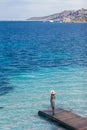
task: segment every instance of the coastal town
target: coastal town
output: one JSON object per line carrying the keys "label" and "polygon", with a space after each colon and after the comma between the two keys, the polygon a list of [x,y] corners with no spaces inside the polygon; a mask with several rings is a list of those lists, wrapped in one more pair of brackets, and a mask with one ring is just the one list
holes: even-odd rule
{"label": "coastal town", "polygon": [[48,22],[46,21],[51,22],[77,22],[77,23],[81,22],[79,23],[83,22],[81,23],[87,22],[87,9],[81,8],[83,9],[75,10],[66,10],[62,12],[54,14],[48,16],[38,17],[33,17],[26,19],[29,21],[39,21]]}

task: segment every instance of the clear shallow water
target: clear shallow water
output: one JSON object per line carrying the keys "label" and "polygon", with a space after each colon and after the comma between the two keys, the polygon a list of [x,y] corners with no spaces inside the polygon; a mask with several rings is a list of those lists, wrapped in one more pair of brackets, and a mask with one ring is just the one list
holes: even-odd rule
{"label": "clear shallow water", "polygon": [[38,116],[38,110],[47,109],[50,105],[49,100],[50,94],[50,90],[54,89],[57,93],[57,97],[56,106],[61,107],[76,113],[84,117],[87,117],[87,58],[87,24],[66,24],[34,22],[0,22],[0,107],[3,107],[3,109],[0,109],[0,129],[3,130],[31,130],[29,129],[36,130],[64,130],[57,125],[43,119]]}

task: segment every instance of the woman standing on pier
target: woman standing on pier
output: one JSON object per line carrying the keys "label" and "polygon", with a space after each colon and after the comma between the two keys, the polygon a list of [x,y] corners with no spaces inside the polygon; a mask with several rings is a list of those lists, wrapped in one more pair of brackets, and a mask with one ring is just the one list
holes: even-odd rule
{"label": "woman standing on pier", "polygon": [[56,93],[53,89],[51,92],[50,99],[52,109],[52,113],[54,116],[55,107],[55,103]]}

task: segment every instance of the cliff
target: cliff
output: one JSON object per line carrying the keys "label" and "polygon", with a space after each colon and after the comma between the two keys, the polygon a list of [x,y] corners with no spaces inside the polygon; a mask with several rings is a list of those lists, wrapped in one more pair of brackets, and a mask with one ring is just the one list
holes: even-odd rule
{"label": "cliff", "polygon": [[55,22],[53,21],[58,22],[87,22],[87,9],[83,9],[83,8],[79,10],[66,10],[60,13],[53,14],[48,16],[40,17],[35,17],[29,18],[26,20],[31,21],[46,21]]}

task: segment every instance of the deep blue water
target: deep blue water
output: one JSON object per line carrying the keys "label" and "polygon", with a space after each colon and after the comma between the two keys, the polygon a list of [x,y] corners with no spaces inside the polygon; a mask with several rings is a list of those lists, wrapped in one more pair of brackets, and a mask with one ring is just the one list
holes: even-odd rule
{"label": "deep blue water", "polygon": [[[48,122],[46,122],[38,117],[37,114],[39,108],[41,109],[46,108],[50,106],[49,102],[50,90],[54,88],[57,92],[59,101],[57,103],[58,106],[71,110],[83,116],[87,117],[87,79],[86,81],[87,73],[87,23],[81,24],[83,23],[56,23],[44,22],[46,23],[40,22],[0,22],[0,106],[4,108],[0,110],[0,115],[1,117],[0,122],[0,126],[2,130],[8,130],[6,129],[17,130],[30,130],[28,129],[37,130],[58,130],[62,128]],[[44,97],[45,94],[45,99]]]}

